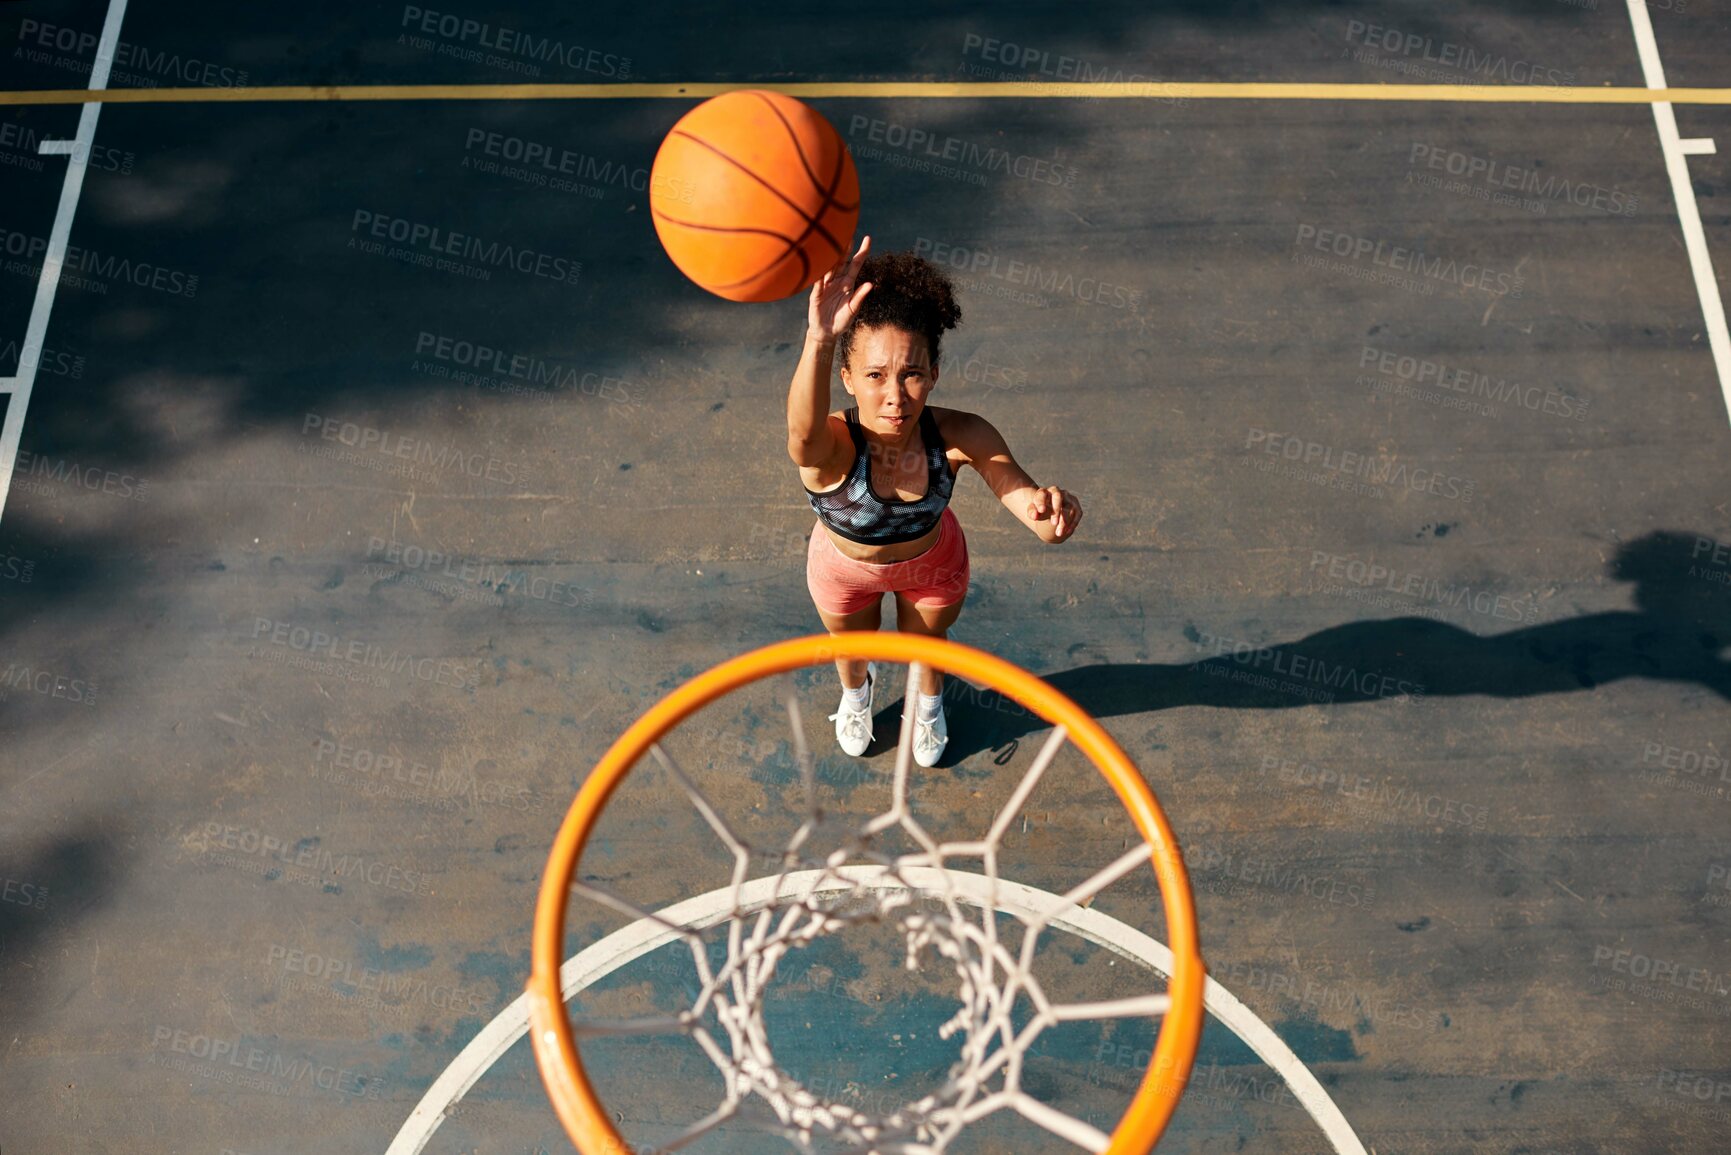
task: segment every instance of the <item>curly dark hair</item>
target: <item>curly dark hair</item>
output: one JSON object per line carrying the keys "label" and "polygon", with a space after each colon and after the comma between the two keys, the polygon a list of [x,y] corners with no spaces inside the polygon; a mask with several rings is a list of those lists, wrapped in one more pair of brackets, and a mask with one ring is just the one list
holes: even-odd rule
{"label": "curly dark hair", "polygon": [[870,256],[863,262],[856,279],[858,283],[871,283],[873,288],[837,341],[838,363],[847,366],[855,332],[860,329],[888,326],[925,337],[932,366],[938,364],[942,332],[957,327],[962,316],[950,278],[930,261],[909,251]]}

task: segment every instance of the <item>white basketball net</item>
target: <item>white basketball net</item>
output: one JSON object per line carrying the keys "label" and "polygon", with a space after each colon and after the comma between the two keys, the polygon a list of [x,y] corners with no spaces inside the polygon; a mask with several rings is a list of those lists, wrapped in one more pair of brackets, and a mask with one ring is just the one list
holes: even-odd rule
{"label": "white basketball net", "polygon": [[[724,1077],[724,1099],[714,1111],[656,1150],[677,1151],[734,1117],[753,1097],[767,1104],[777,1124],[772,1129],[803,1152],[835,1150],[862,1155],[940,1155],[967,1125],[1007,1108],[1086,1151],[1104,1151],[1110,1136],[1029,1096],[1020,1088],[1024,1057],[1043,1031],[1060,1022],[1164,1015],[1170,1004],[1165,993],[1093,1003],[1053,1004],[1030,972],[1039,937],[1057,915],[1089,902],[1109,885],[1150,861],[1151,848],[1142,842],[1063,896],[1064,903],[1038,915],[1020,915],[1022,938],[1013,946],[1000,940],[996,915],[999,842],[1066,740],[1065,729],[1056,727],[1002,810],[979,841],[937,843],[912,815],[907,802],[915,708],[912,688],[920,684],[921,665],[910,667],[890,808],[860,825],[842,847],[816,860],[800,854],[825,818],[816,801],[816,775],[790,679],[782,682],[806,799],[805,819],[788,841],[766,901],[763,879],[746,886],[754,853],[659,743],[650,750],[734,857],[725,964],[712,966],[703,936],[599,887],[575,881],[571,890],[632,917],[656,921],[688,944],[700,986],[693,1006],[677,1015],[612,1021],[573,1019],[576,1037],[679,1032],[694,1040]],[[782,958],[817,938],[893,917],[905,934],[909,970],[929,948],[955,967],[961,1007],[940,1030],[942,1038],[961,1037],[960,1054],[944,1085],[883,1115],[816,1095],[776,1063],[765,1027],[764,1002]],[[963,904],[948,871],[953,861],[981,862],[991,892],[980,905]],[[920,850],[891,856],[873,847],[893,827],[906,834]],[[1011,1018],[1020,997],[1033,1012],[1019,1030]],[[941,911],[922,911],[912,903],[915,892],[943,906]],[[726,1037],[718,1040],[705,1020],[711,1014]]]}

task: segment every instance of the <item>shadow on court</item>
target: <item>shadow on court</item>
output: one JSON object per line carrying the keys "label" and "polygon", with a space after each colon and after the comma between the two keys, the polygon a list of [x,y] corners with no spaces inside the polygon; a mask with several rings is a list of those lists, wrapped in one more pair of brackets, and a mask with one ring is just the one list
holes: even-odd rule
{"label": "shadow on court", "polygon": [[[1189,706],[1256,710],[1463,695],[1515,698],[1584,690],[1635,677],[1703,686],[1731,702],[1731,665],[1720,654],[1731,642],[1731,598],[1710,576],[1725,570],[1701,564],[1697,556],[1720,546],[1706,536],[1660,530],[1622,546],[1610,567],[1611,577],[1633,583],[1637,610],[1599,613],[1483,637],[1452,625],[1418,617],[1354,622],[1325,629],[1296,642],[1235,648],[1233,639],[1216,639],[1203,649],[1221,648],[1222,654],[1182,665],[1111,663],[1079,667],[1043,676],[1097,719]],[[941,764],[949,766],[984,749],[998,750],[1048,726],[1046,722],[993,690],[976,690],[953,677],[946,680],[950,742]],[[899,703],[878,715],[879,733],[898,733]],[[1205,639],[1191,630],[1193,643]]]}
{"label": "shadow on court", "polygon": [[40,992],[52,988],[38,985],[49,973],[39,963],[51,953],[51,941],[64,935],[76,920],[105,902],[109,889],[119,874],[113,837],[89,824],[62,835],[35,852],[23,853],[16,847],[0,856],[0,1019],[16,1030],[37,1012],[49,1010]]}

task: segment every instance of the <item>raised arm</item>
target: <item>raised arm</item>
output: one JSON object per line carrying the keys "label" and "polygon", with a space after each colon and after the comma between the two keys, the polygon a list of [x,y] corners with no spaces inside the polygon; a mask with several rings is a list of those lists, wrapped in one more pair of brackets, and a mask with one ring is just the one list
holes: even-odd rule
{"label": "raised arm", "polygon": [[976,414],[963,414],[955,443],[1008,510],[1046,544],[1060,544],[1073,534],[1083,515],[1081,504],[1074,495],[1056,486],[1039,486],[1014,458],[1001,434],[990,422]]}
{"label": "raised arm", "polygon": [[829,418],[831,372],[836,341],[872,288],[869,282],[856,286],[855,279],[870,249],[870,236],[866,236],[854,258],[842,260],[813,285],[808,304],[808,325],[801,357],[790,388],[787,411],[789,455],[801,467],[815,467],[832,459],[837,451],[837,436]]}

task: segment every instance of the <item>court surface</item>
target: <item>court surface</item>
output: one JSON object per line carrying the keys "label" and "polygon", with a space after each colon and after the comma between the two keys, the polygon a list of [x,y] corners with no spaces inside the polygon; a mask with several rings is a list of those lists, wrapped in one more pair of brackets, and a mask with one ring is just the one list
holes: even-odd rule
{"label": "court surface", "polygon": [[[1731,694],[1731,355],[1721,300],[1731,265],[1731,16],[1714,4],[1031,4],[965,13],[901,4],[852,15],[816,6],[189,6],[29,0],[0,7],[0,374],[9,460],[0,539],[0,1152],[385,1153],[443,1072],[523,991],[536,886],[564,806],[612,739],[675,685],[745,650],[821,629],[803,581],[810,514],[782,438],[805,302],[731,306],[685,283],[656,245],[644,188],[656,145],[691,98],[463,99],[464,87],[506,84],[836,84],[811,96],[853,149],[875,248],[918,250],[952,270],[966,316],[946,340],[935,402],[988,415],[1035,478],[1079,493],[1088,518],[1072,542],[1041,546],[968,474],[953,500],[973,558],[969,602],[951,636],[1039,673],[1098,718],[1139,763],[1185,845],[1211,974],[1245,1013],[1209,1022],[1195,1079],[1161,1151],[1577,1154],[1721,1151],[1731,1096],[1731,780],[1725,710]],[[944,984],[891,967],[884,943],[861,940],[792,972],[776,1023],[791,1060],[853,1102],[880,1105],[949,1062],[929,1031]],[[925,784],[957,826],[988,821],[1039,748],[1043,725],[995,696],[950,683],[951,748]],[[689,805],[648,779],[612,820],[597,873],[659,905],[725,882]],[[785,723],[763,699],[697,719],[680,747],[725,802],[767,831],[798,809]],[[520,1042],[422,1137],[434,1155],[569,1151]],[[1124,811],[1081,773],[1023,813],[1005,842],[1024,882],[1051,890],[1121,851]],[[718,1080],[666,1041],[611,1049],[605,1091],[633,1142],[662,1142]],[[1404,100],[1209,90],[1125,99],[916,93],[877,85],[1078,80],[1429,86]],[[1146,1031],[1055,1040],[1040,1085],[1105,1126],[1130,1096]],[[890,742],[851,767],[826,736],[834,674],[800,683],[822,777],[844,805],[871,805]],[[199,89],[207,99],[27,104],[17,94],[85,89],[100,58],[113,89]],[[660,963],[614,975],[595,997],[637,1007],[682,981]],[[1294,1098],[1293,1071],[1314,1079],[1349,1129],[1330,1134]],[[1074,1150],[1036,1128],[1001,1124],[983,1149]],[[1102,909],[1159,937],[1149,893],[1132,889]],[[318,100],[233,99],[239,88],[337,86]],[[1105,953],[1074,949],[1076,989],[1104,990]],[[1657,87],[1720,94],[1618,104],[1608,93]],[[1452,100],[1472,83],[1511,85],[1534,99]],[[877,703],[880,736],[900,725],[900,675]],[[780,1150],[739,1129],[696,1151]],[[359,100],[374,85],[444,86],[413,99]],[[1245,1038],[1261,1027],[1292,1057],[1270,1064]],[[573,951],[619,923],[573,922]],[[453,233],[481,243],[443,265]]]}

